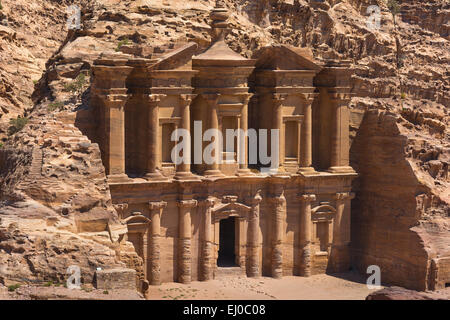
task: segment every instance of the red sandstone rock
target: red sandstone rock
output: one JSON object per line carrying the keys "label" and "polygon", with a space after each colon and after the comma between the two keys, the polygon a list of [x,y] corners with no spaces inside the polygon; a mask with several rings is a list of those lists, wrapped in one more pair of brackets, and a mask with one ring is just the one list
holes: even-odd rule
{"label": "red sandstone rock", "polygon": [[450,292],[447,290],[440,292],[433,293],[429,292],[421,292],[410,290],[405,289],[400,287],[389,287],[384,289],[376,291],[367,296],[366,300],[450,300]]}

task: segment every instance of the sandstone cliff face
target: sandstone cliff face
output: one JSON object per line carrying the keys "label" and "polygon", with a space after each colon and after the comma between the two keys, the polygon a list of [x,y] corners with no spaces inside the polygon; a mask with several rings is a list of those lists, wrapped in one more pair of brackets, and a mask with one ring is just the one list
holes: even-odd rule
{"label": "sandstone cliff face", "polygon": [[9,125],[9,120],[28,112],[34,107],[31,97],[35,87],[46,68],[46,62],[62,45],[67,36],[66,23],[66,7],[74,3],[87,4],[89,1],[73,1],[69,0],[57,1],[38,0],[32,1],[3,0],[0,12],[0,140],[6,139]]}
{"label": "sandstone cliff face", "polygon": [[[352,115],[352,162],[361,175],[355,183],[357,195],[353,217],[354,264],[363,272],[368,264],[379,264],[386,281],[417,289],[431,288],[437,283],[444,286],[449,276],[448,256],[449,196],[448,165],[449,160],[448,107],[450,45],[448,41],[449,4],[445,0],[423,1],[401,1],[401,11],[394,25],[392,16],[382,1],[358,0],[307,1],[303,0],[226,0],[226,4],[233,13],[230,22],[233,28],[226,40],[234,50],[248,57],[260,47],[273,43],[284,43],[312,49],[316,58],[350,58],[354,64]],[[13,230],[22,237],[37,230],[51,242],[61,234],[74,238],[87,248],[101,246],[107,252],[114,251],[115,255],[104,254],[95,264],[89,261],[87,251],[75,256],[92,275],[94,265],[122,260],[139,269],[140,262],[122,237],[124,231],[112,206],[98,147],[91,142],[93,124],[89,104],[90,65],[104,52],[154,58],[181,42],[197,41],[200,51],[210,43],[208,17],[214,1],[114,0],[78,1],[34,1],[33,4],[4,0],[0,20],[4,21],[0,27],[0,76],[0,120],[5,138],[9,119],[24,114],[31,119],[24,130],[10,137],[1,150],[2,224],[4,241],[14,241],[2,249],[0,256],[8,262],[8,270],[0,273],[4,279],[10,278],[19,262],[25,277],[43,278],[23,257],[34,253],[10,248],[20,247],[21,237],[15,239]],[[82,30],[68,32],[65,28],[65,7],[74,2],[83,6]],[[367,28],[367,6],[376,4],[381,6],[381,30]],[[44,263],[41,267],[55,276],[63,269]],[[368,112],[359,126],[365,112],[372,109],[383,110]]]}
{"label": "sandstone cliff face", "polygon": [[[353,203],[352,214],[352,243],[354,251],[354,265],[363,273],[369,265],[378,265],[381,269],[382,281],[418,290],[441,288],[445,286],[443,279],[436,279],[432,265],[432,259],[443,260],[449,255],[450,228],[448,223],[449,205],[448,199],[443,192],[448,192],[449,185],[445,170],[433,169],[437,180],[433,181],[427,172],[418,166],[413,156],[421,152],[418,134],[406,129],[401,123],[406,121],[394,113],[373,110],[366,113],[351,149],[352,164],[360,175],[355,184],[356,198]],[[425,161],[435,163],[448,163],[449,150],[435,144],[434,148],[441,149]],[[441,276],[446,273],[444,264],[440,271]]]}
{"label": "sandstone cliff face", "polygon": [[[31,118],[26,128],[14,136],[13,141],[14,145],[6,145],[2,150],[2,205],[0,209],[0,281],[5,283],[16,282],[63,281],[66,277],[66,271],[69,266],[75,265],[81,268],[84,281],[91,284],[96,268],[125,267],[124,261],[129,265],[136,255],[133,248],[127,243],[120,244],[120,240],[126,231],[126,227],[122,226],[112,205],[98,146],[92,143],[62,116],[58,117],[37,112],[35,118]],[[120,258],[129,252],[128,260]]]}

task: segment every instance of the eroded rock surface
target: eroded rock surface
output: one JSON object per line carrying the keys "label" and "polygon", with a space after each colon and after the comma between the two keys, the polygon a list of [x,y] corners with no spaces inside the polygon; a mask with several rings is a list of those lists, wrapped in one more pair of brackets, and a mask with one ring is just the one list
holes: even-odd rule
{"label": "eroded rock surface", "polygon": [[439,292],[420,292],[409,290],[399,287],[389,287],[374,292],[367,296],[366,300],[449,300],[450,296],[450,292],[447,290],[443,290]]}

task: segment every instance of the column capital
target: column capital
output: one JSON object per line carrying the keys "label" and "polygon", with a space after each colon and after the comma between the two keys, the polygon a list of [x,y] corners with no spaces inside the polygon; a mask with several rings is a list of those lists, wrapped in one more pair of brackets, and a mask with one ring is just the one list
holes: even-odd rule
{"label": "column capital", "polygon": [[336,193],[335,197],[334,198],[339,201],[339,200],[343,200],[352,199],[355,197],[355,194],[351,192],[344,192],[342,193]]}
{"label": "column capital", "polygon": [[259,190],[254,197],[251,197],[247,198],[248,203],[250,203],[253,207],[258,205],[260,204],[262,200],[261,191]]}
{"label": "column capital", "polygon": [[216,93],[203,93],[202,92],[201,97],[207,101],[210,106],[215,107],[217,104],[220,97],[220,94]]}
{"label": "column capital", "polygon": [[282,205],[286,203],[286,197],[285,199],[284,194],[282,194],[282,195],[274,197],[269,198],[268,201],[273,204],[278,205]]}
{"label": "column capital", "polygon": [[184,106],[189,106],[193,100],[197,97],[197,94],[181,94],[179,96]]}
{"label": "column capital", "polygon": [[309,202],[316,201],[316,195],[312,194],[304,194],[299,196],[301,202]]}
{"label": "column capital", "polygon": [[242,98],[242,102],[245,106],[246,105],[248,104],[250,100],[254,95],[253,93],[243,93],[241,94],[237,94]]}
{"label": "column capital", "polygon": [[273,93],[272,96],[272,100],[276,105],[276,107],[280,107],[285,100],[286,100],[289,95],[290,94],[284,93]]}
{"label": "column capital", "polygon": [[212,208],[215,204],[215,200],[212,198],[209,197],[206,199],[198,201],[198,205],[201,206],[203,206],[207,208]]}
{"label": "column capital", "polygon": [[158,103],[168,95],[162,94],[149,94],[148,96],[148,100],[150,104],[154,105]]}
{"label": "column capital", "polygon": [[154,210],[163,209],[167,207],[167,202],[163,201],[158,201],[160,202],[149,202],[149,208],[150,210]]}
{"label": "column capital", "polygon": [[124,214],[127,210],[129,206],[128,203],[122,203],[120,204],[113,204],[114,209],[116,210],[120,218],[123,218],[124,216]]}
{"label": "column capital", "polygon": [[97,95],[106,105],[106,107],[112,107],[110,108],[118,107],[122,107],[127,100],[128,100],[129,96],[128,94],[116,94],[113,93],[109,94],[101,94]]}
{"label": "column capital", "polygon": [[305,101],[310,104],[311,103],[315,100],[314,99],[318,97],[319,95],[319,93],[299,93],[299,96],[303,99],[301,100]]}
{"label": "column capital", "polygon": [[196,200],[181,200],[177,202],[178,207],[183,208],[192,208],[197,206],[198,205],[198,201]]}
{"label": "column capital", "polygon": [[342,92],[336,91],[332,92],[328,91],[330,99],[331,100],[334,102],[340,102],[344,104],[349,102],[353,96],[354,95],[348,92]]}

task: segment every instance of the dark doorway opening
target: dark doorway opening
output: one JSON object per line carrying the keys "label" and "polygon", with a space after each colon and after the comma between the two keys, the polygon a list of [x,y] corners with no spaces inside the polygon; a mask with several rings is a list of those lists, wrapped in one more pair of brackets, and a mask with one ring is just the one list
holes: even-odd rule
{"label": "dark doorway opening", "polygon": [[235,217],[229,217],[231,218],[220,220],[220,227],[219,242],[220,240],[219,248],[218,263],[217,261],[219,267],[233,267],[237,266],[236,262],[235,249]]}

